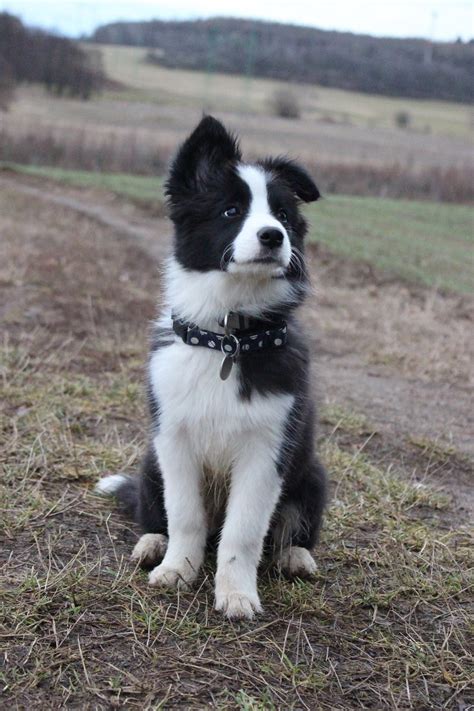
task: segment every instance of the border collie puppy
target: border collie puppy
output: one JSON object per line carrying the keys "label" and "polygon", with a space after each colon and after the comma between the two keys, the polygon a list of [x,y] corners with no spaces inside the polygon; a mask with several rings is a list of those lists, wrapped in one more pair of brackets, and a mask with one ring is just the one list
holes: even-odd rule
{"label": "border collie puppy", "polygon": [[149,578],[150,585],[168,587],[192,584],[203,563],[207,541],[213,537],[217,543],[217,570],[215,582],[215,607],[229,618],[250,618],[262,610],[257,589],[257,571],[264,549],[284,574],[311,575],[316,567],[310,552],[316,542],[325,500],[325,472],[314,451],[314,419],[309,378],[309,351],[302,331],[293,314],[309,288],[302,248],[307,227],[299,209],[300,203],[318,200],[319,191],[303,167],[282,157],[253,163],[243,163],[236,139],[214,118],[206,115],[181,147],[172,165],[165,188],[174,229],[174,252],[166,267],[166,310],[155,326],[149,368],[149,394],[152,422],[151,442],[140,477],[119,474],[103,478],[96,486],[100,492],[116,495],[144,530],[132,554],[133,561],[152,568]]}

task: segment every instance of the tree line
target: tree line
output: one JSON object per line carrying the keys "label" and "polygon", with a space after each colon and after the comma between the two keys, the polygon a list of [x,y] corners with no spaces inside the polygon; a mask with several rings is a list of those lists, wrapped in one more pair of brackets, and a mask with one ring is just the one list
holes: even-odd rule
{"label": "tree line", "polygon": [[149,58],[167,67],[204,70],[264,77],[393,96],[448,100],[473,103],[474,43],[432,43],[426,40],[381,38],[259,21],[215,18],[210,20],[180,21],[119,22],[99,27],[90,38],[95,42],[159,48],[160,52]]}
{"label": "tree line", "polygon": [[43,84],[50,92],[60,96],[68,96],[88,99],[95,92],[100,91],[104,84],[105,79],[101,64],[101,52],[86,52],[79,45],[68,39],[47,32],[28,28],[16,17],[3,11],[0,15],[0,108],[6,108],[12,96],[15,85],[21,82],[31,82]]}

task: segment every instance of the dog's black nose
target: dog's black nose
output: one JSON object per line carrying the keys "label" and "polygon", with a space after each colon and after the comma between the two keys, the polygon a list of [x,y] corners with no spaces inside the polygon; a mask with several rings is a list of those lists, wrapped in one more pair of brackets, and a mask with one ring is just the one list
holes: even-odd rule
{"label": "dog's black nose", "polygon": [[258,233],[258,237],[261,244],[269,249],[273,249],[282,246],[284,234],[280,230],[272,228],[262,228]]}

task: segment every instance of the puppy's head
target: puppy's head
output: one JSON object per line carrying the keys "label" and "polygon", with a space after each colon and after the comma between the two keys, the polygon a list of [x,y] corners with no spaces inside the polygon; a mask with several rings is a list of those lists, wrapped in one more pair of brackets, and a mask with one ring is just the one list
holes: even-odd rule
{"label": "puppy's head", "polygon": [[220,270],[235,274],[241,273],[272,277],[293,275],[301,269],[301,253],[306,224],[299,210],[300,203],[316,201],[320,195],[312,179],[301,166],[285,158],[268,159],[254,164],[243,163],[237,140],[214,117],[206,116],[181,147],[172,165],[166,187],[171,216],[175,226],[175,255],[184,268],[201,271]]}

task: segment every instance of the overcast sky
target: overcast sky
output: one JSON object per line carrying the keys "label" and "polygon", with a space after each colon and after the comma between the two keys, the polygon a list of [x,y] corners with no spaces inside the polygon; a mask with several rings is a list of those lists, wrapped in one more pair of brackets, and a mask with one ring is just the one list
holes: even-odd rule
{"label": "overcast sky", "polygon": [[465,40],[474,37],[474,0],[270,0],[241,0],[224,3],[220,0],[159,2],[153,0],[20,0],[0,0],[0,8],[21,16],[25,23],[59,31],[72,36],[90,32],[99,24],[124,19],[132,20],[161,19],[184,19],[219,15],[254,18],[309,25],[322,28],[385,36],[430,37],[437,40],[453,40],[460,36]]}

